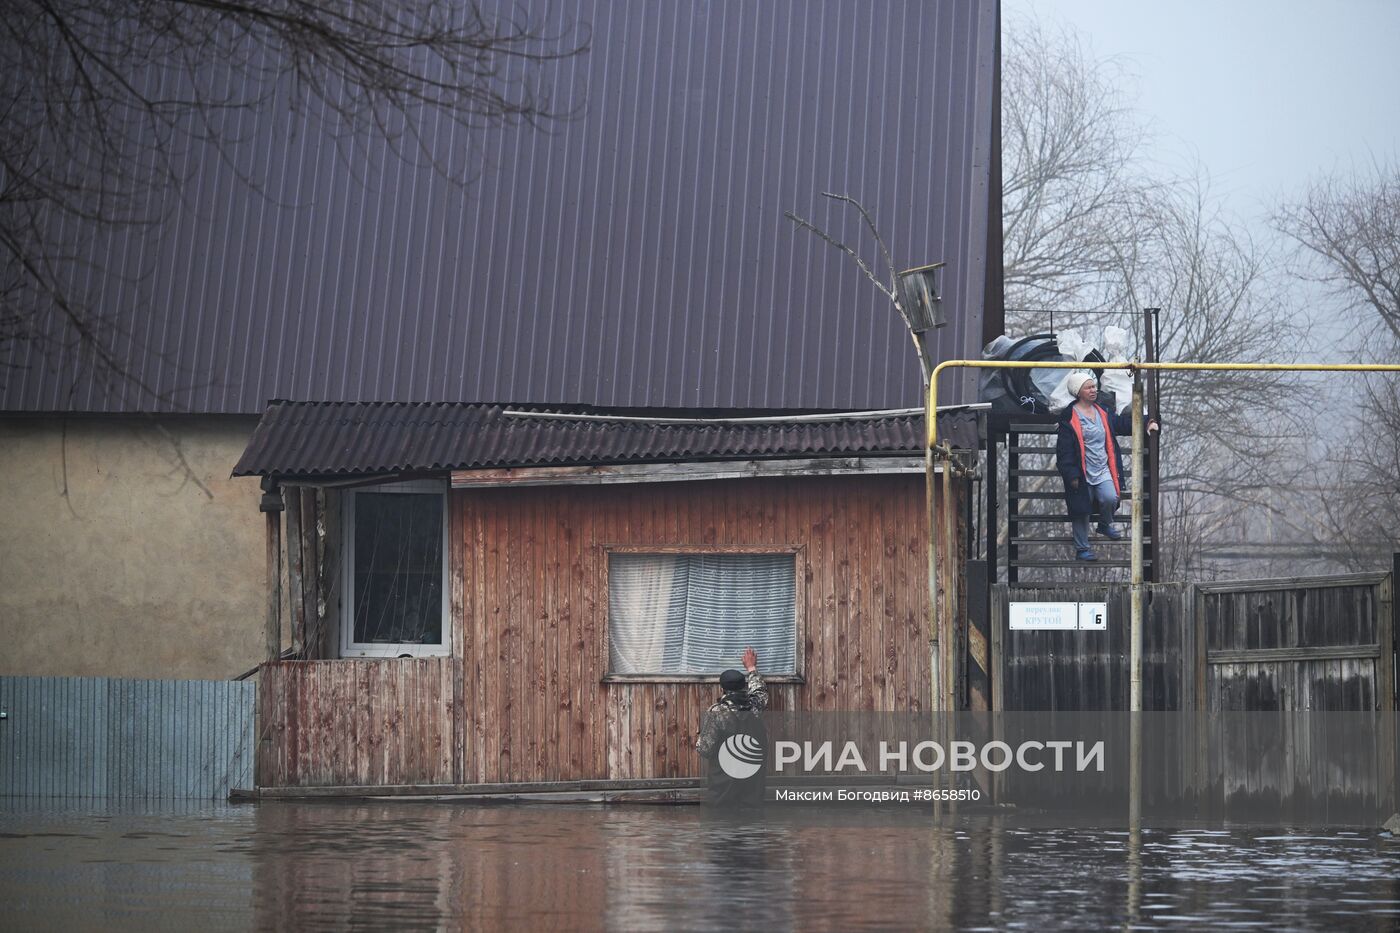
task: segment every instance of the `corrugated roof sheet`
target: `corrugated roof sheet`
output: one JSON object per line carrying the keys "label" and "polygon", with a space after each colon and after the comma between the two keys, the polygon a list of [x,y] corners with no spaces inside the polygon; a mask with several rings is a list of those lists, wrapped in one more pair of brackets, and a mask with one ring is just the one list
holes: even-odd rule
{"label": "corrugated roof sheet", "polygon": [[[460,403],[316,403],[275,402],[264,413],[233,475],[321,476],[339,474],[372,474],[478,468],[681,461],[921,454],[922,414],[852,417],[829,421],[706,424],[535,417],[506,413],[520,409]],[[975,445],[975,422],[971,415],[940,414],[940,428],[966,438],[969,427]]]}
{"label": "corrugated roof sheet", "polygon": [[[160,396],[90,378],[69,352],[42,359],[31,345],[11,345],[0,401],[3,410],[261,412],[268,400],[521,402],[629,407],[873,409],[920,405],[919,370],[897,315],[845,256],[782,218],[792,208],[854,244],[879,269],[875,249],[854,213],[819,197],[824,189],[856,195],[871,209],[901,265],[946,260],[945,305],[952,323],[937,336],[938,358],[977,356],[986,317],[1000,327],[999,288],[987,266],[1000,250],[1000,232],[987,218],[999,192],[994,145],[998,5],[996,0],[772,0],[762,3],[524,0],[553,27],[565,16],[590,27],[591,50],[542,73],[558,100],[586,102],[579,116],[538,131],[510,129],[471,136],[446,122],[428,129],[433,156],[480,165],[479,178],[465,190],[394,156],[382,140],[335,138],[319,103],[294,107],[289,85],[277,85],[260,117],[237,115],[238,141],[224,158],[193,142],[180,169],[190,182],[159,225],[91,237],[80,265],[81,285],[104,313],[125,323],[111,354]],[[948,402],[971,400],[970,379],[956,376],[941,388]],[[261,180],[266,197],[241,184],[242,175]],[[73,346],[54,329],[53,346]],[[230,97],[258,95],[235,85]]]}

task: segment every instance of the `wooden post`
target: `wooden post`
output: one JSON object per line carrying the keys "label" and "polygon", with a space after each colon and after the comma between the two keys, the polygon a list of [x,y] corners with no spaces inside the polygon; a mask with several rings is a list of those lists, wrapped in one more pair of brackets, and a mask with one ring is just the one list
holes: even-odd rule
{"label": "wooden post", "polygon": [[[911,336],[919,356],[924,381],[925,415],[925,433],[924,454],[928,556],[927,579],[930,675],[930,716],[933,729],[930,739],[940,740],[940,713],[944,688],[942,675],[943,661],[950,647],[943,635],[941,620],[941,596],[938,573],[938,542],[939,534],[937,518],[934,450],[929,440],[936,432],[936,408],[933,401],[933,378],[930,354],[920,335],[911,331]],[[936,814],[942,814],[943,804],[935,800],[933,809]],[[933,785],[936,789],[942,781],[942,774],[934,774]]]}
{"label": "wooden post", "polygon": [[270,511],[266,514],[267,526],[267,604],[266,627],[267,661],[277,661],[280,657],[281,649],[280,614],[281,592],[281,530],[280,513]]}
{"label": "wooden post", "polygon": [[310,566],[304,546],[302,514],[302,504],[309,491],[314,497],[314,490],[292,487],[284,487],[284,498],[286,502],[285,541],[287,572],[290,642],[297,658],[305,660],[312,656],[307,646],[308,623],[306,612],[305,590],[308,584],[307,574]]}
{"label": "wooden post", "polygon": [[[999,584],[992,582],[988,588],[988,621],[991,644],[990,652],[991,704],[992,714],[989,718],[992,725],[992,738],[999,741],[1003,739],[1001,725],[1002,713],[1005,709],[1004,682],[1004,633],[1006,602]],[[999,802],[1003,799],[1005,783],[1004,772],[998,772],[993,779],[992,802]],[[988,574],[994,573],[994,566],[989,565]]]}
{"label": "wooden post", "polygon": [[281,516],[284,506],[281,493],[274,479],[266,478],[263,482],[264,493],[259,509],[266,514],[266,563],[267,605],[265,630],[267,662],[277,662],[281,655],[281,628],[280,617],[281,595]]}
{"label": "wooden post", "polygon": [[[943,660],[949,646],[942,638],[941,609],[941,596],[937,571],[939,534],[937,518],[934,459],[932,446],[925,443],[926,510],[928,551],[928,609],[930,676],[931,691],[929,704],[932,723],[931,740],[942,740],[940,714],[942,706],[943,684],[942,670]],[[931,435],[935,424],[936,412],[930,403],[926,410],[926,436]],[[935,814],[942,814],[944,804],[935,796],[933,809]],[[942,773],[935,773],[932,780],[935,789],[939,787],[944,779]]]}
{"label": "wooden post", "polygon": [[1378,586],[1377,610],[1378,614],[1376,629],[1379,652],[1376,669],[1377,677],[1377,699],[1383,788],[1380,795],[1387,801],[1390,811],[1400,810],[1400,750],[1396,743],[1396,722],[1400,701],[1397,697],[1396,684],[1397,620],[1400,620],[1400,601],[1396,597],[1396,585],[1400,578],[1400,552],[1392,555],[1392,571]]}
{"label": "wooden post", "polygon": [[999,511],[997,507],[1000,479],[998,473],[998,461],[996,421],[989,412],[986,418],[987,433],[985,475],[983,487],[985,499],[985,514],[986,558],[988,569],[986,582],[989,606],[991,590],[999,580]]}
{"label": "wooden post", "polygon": [[[953,506],[952,479],[953,462],[950,449],[946,443],[941,452],[943,474],[941,488],[941,510],[943,522],[944,550],[941,577],[943,596],[938,636],[941,644],[942,692],[939,703],[943,711],[943,735],[934,739],[949,749],[957,731],[954,717],[957,710],[957,666],[961,652],[960,640],[957,635],[956,608],[955,558],[957,552],[956,511]],[[949,770],[944,780],[951,789],[956,781]],[[956,802],[950,802],[947,809],[955,813],[958,807]]]}
{"label": "wooden post", "polygon": [[1389,580],[1383,586],[1377,629],[1383,635],[1380,639],[1380,660],[1379,664],[1381,709],[1392,712],[1400,711],[1400,696],[1397,696],[1396,683],[1397,651],[1400,651],[1400,601],[1396,595],[1396,588],[1400,581],[1400,552],[1392,554],[1392,568]]}

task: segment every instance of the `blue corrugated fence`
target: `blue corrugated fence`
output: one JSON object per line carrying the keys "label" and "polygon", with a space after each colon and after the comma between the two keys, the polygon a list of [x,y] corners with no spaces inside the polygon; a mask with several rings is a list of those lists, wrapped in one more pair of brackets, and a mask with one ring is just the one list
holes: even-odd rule
{"label": "blue corrugated fence", "polygon": [[0,677],[0,789],[0,797],[171,799],[226,799],[231,788],[253,787],[256,683],[250,681],[152,680],[70,677]]}

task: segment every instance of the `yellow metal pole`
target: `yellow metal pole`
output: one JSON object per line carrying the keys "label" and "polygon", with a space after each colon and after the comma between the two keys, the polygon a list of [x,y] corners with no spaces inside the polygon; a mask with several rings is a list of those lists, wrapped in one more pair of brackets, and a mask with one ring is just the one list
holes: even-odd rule
{"label": "yellow metal pole", "polygon": [[[1130,789],[1129,814],[1130,827],[1137,828],[1140,818],[1141,792],[1141,746],[1140,715],[1142,711],[1143,571],[1143,475],[1146,432],[1143,422],[1143,398],[1141,372],[1134,372],[1131,407],[1133,448],[1132,453],[1131,500],[1132,511],[1131,532],[1130,647]],[[1160,522],[1157,531],[1160,535]]]}
{"label": "yellow metal pole", "polygon": [[950,570],[955,565],[956,545],[956,510],[951,507],[952,497],[952,459],[946,456],[943,462],[942,490],[944,547],[943,600],[942,617],[939,637],[942,644],[942,693],[939,704],[951,718],[957,707],[957,671],[955,653],[959,643],[955,633],[956,625],[956,588]]}
{"label": "yellow metal pole", "polygon": [[1179,363],[1103,362],[1043,361],[948,360],[936,365],[929,380],[927,408],[928,439],[927,444],[931,448],[937,445],[936,420],[931,414],[937,412],[937,378],[945,369],[954,368],[1005,369],[1076,369],[1148,371],[1281,371],[1304,372],[1400,372],[1400,364],[1290,364],[1268,363]]}

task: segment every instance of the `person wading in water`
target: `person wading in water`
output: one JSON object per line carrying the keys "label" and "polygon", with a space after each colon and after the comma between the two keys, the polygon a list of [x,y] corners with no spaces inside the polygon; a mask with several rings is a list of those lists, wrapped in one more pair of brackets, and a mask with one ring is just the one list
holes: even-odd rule
{"label": "person wading in water", "polygon": [[[1111,415],[1097,403],[1098,389],[1095,377],[1090,373],[1076,371],[1068,377],[1066,388],[1072,392],[1075,400],[1061,413],[1058,427],[1056,465],[1065,485],[1064,496],[1070,518],[1076,560],[1095,561],[1097,557],[1088,540],[1091,514],[1099,512],[1098,535],[1118,541],[1123,535],[1112,524],[1122,494],[1122,460],[1116,435],[1132,433],[1131,409],[1126,407],[1121,414]],[[1157,421],[1148,421],[1147,432],[1159,430]]]}
{"label": "person wading in water", "polygon": [[758,669],[758,659],[753,647],[748,647],[742,657],[744,672],[732,669],[723,672],[718,679],[724,694],[705,712],[695,748],[707,765],[707,792],[710,802],[730,804],[757,804],[762,802],[765,787],[764,772],[766,764],[760,751],[760,765],[755,774],[738,779],[726,771],[720,756],[727,740],[734,736],[749,736],[753,739],[744,743],[748,748],[766,749],[766,733],[759,715],[768,705],[768,693]]}

